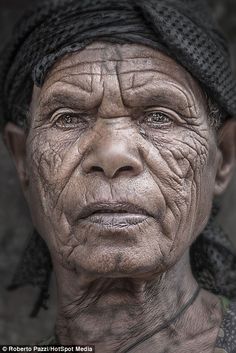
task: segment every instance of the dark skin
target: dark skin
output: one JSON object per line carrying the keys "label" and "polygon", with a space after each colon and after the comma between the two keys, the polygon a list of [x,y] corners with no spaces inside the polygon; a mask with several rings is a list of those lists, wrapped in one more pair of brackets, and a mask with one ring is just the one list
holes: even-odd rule
{"label": "dark skin", "polygon": [[[30,208],[34,225],[47,243],[51,254],[57,279],[58,297],[58,311],[56,330],[61,344],[96,344],[96,353],[121,352],[170,318],[192,297],[198,285],[191,271],[189,257],[190,246],[206,225],[210,214],[213,198],[225,190],[232,176],[235,163],[236,122],[231,119],[217,132],[210,126],[205,95],[196,80],[182,67],[169,57],[155,50],[139,45],[119,45],[104,43],[94,43],[81,52],[67,55],[54,66],[47,76],[42,88],[34,88],[30,112],[30,125],[28,134],[10,122],[5,129],[5,140],[14,158],[24,193]],[[222,310],[218,297],[202,289],[194,304],[169,326],[130,351],[154,353],[212,352],[222,319]]]}

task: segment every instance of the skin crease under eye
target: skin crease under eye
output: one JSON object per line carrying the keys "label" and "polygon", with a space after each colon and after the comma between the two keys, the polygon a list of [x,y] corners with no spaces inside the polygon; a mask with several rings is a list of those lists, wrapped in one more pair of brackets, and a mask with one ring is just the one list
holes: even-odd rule
{"label": "skin crease under eye", "polygon": [[[51,254],[57,280],[58,298],[58,312],[56,330],[61,344],[95,344],[97,353],[120,352],[172,316],[188,301],[196,290],[197,284],[190,267],[189,247],[206,225],[211,209],[217,174],[220,164],[220,155],[213,130],[209,126],[207,115],[207,104],[202,90],[190,74],[173,60],[160,52],[140,45],[122,45],[97,43],[84,50],[67,56],[57,63],[48,74],[42,88],[34,88],[31,110],[31,123],[26,145],[25,173],[30,181],[25,192],[35,226],[46,242]],[[222,318],[220,299],[209,292],[202,290],[193,305],[174,323],[130,352],[183,353],[212,352]],[[74,119],[80,111],[86,112],[83,125],[67,123],[68,127],[54,126],[64,115]],[[94,209],[99,204],[107,213]],[[107,210],[112,204],[115,209],[108,214]],[[125,216],[118,207],[125,207]],[[53,111],[53,119],[47,117]],[[88,214],[90,207],[94,215]],[[153,122],[148,121],[151,113]]]}

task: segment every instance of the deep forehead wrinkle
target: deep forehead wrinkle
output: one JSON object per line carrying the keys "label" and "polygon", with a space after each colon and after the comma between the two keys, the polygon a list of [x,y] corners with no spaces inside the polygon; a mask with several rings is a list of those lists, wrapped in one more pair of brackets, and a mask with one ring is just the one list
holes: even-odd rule
{"label": "deep forehead wrinkle", "polygon": [[[137,90],[130,90],[130,92],[124,90],[118,91],[118,86],[116,89],[116,94],[121,94],[122,103],[125,107],[130,108],[152,106],[161,106],[185,113],[189,115],[198,114],[195,108],[192,112],[192,108],[196,107],[194,100],[192,101],[186,93],[186,92],[172,82],[167,82],[166,85],[156,86],[156,90],[150,85],[146,85],[146,87],[137,88]],[[56,106],[68,107],[75,109],[93,109],[98,108],[101,104],[106,90],[94,90],[94,95],[73,84],[65,82],[57,82],[50,88],[50,94],[45,94],[40,97],[39,104],[39,109],[46,109]]]}
{"label": "deep forehead wrinkle", "polygon": [[[85,77],[94,76],[101,78],[101,76],[115,76],[120,75],[118,76],[136,75],[139,81],[138,75],[143,76],[144,73],[153,74],[153,79],[158,80],[169,78],[168,79],[176,82],[176,78],[168,72],[165,72],[160,69],[150,68],[145,68],[145,65],[141,68],[135,68],[135,67],[131,69],[125,68],[125,64],[117,65],[117,62],[110,62],[113,64],[109,66],[109,70],[105,69],[108,68],[106,61],[106,65],[102,66],[86,65],[82,65],[79,67],[75,66],[71,66],[68,70],[62,70],[54,72],[47,78],[53,81],[60,81],[65,79],[69,79],[70,81],[74,81],[74,78],[79,77]],[[190,81],[182,78],[179,74],[177,78],[179,82],[186,88],[189,92],[192,85]],[[155,76],[156,73],[159,76]]]}
{"label": "deep forehead wrinkle", "polygon": [[[107,72],[105,67],[97,69],[101,72],[96,73],[87,71],[80,71],[76,73],[70,73],[66,74],[63,70],[63,76],[59,75],[55,80],[49,87],[53,87],[53,83],[61,82],[62,83],[67,83],[75,86],[86,92],[91,93],[96,89],[97,83],[102,81],[107,76],[113,76],[118,77],[119,75],[119,80],[122,91],[136,90],[143,89],[150,89],[151,94],[151,88],[156,90],[160,90],[161,85],[165,85],[165,89],[168,89],[168,84],[180,91],[186,97],[185,89],[194,101],[195,97],[189,86],[185,84],[183,85],[174,80],[169,73],[164,73],[161,71],[153,69],[143,69],[140,73],[139,69],[127,70],[124,72],[120,72],[120,68],[116,64],[115,71],[111,72]],[[145,78],[145,74],[152,74],[152,77]],[[84,82],[89,79],[90,83],[85,86]],[[97,77],[99,80],[91,80],[91,77]],[[140,83],[146,81],[144,85]],[[129,77],[127,81],[127,76],[131,76]],[[81,78],[85,78],[82,81]],[[155,87],[151,86],[155,85]]]}
{"label": "deep forehead wrinkle", "polygon": [[[49,74],[47,78],[48,79],[52,76],[60,77],[60,73],[63,73],[63,76],[67,75],[72,77],[78,73],[79,75],[87,74],[93,76],[97,74],[100,75],[102,70],[103,75],[118,75],[138,73],[142,74],[146,72],[151,72],[158,74],[162,74],[170,72],[173,79],[177,79],[187,89],[191,90],[198,85],[188,72],[172,60],[167,58],[160,61],[159,54],[157,58],[134,58],[126,59],[128,58],[113,60],[104,60],[96,58],[89,62],[87,61],[81,61],[81,51],[75,56],[73,53],[73,57],[68,57],[66,61],[67,65],[60,65],[54,68]],[[105,54],[100,51],[100,54],[104,55]],[[74,59],[76,57],[76,63]]]}

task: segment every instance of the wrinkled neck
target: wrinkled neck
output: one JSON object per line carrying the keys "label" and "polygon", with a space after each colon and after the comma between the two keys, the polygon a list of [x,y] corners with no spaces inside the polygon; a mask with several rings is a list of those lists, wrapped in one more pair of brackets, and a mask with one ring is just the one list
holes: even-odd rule
{"label": "wrinkled neck", "polygon": [[[163,274],[148,276],[144,278],[127,278],[123,277],[115,278],[98,278],[79,273],[69,272],[60,266],[56,266],[56,272],[58,291],[58,313],[56,331],[61,344],[95,344],[97,353],[124,352],[141,338],[151,333],[176,316],[176,314],[193,296],[198,286],[191,272],[188,252],[186,253],[175,266]],[[178,326],[183,328],[189,324],[186,320],[186,312],[181,320],[181,313],[177,319]],[[170,341],[168,324],[160,333],[164,341]],[[148,347],[148,342],[154,340],[152,338],[143,343],[147,352],[151,352]],[[134,350],[127,350],[130,352],[137,352],[137,346]],[[192,311],[194,304],[186,310]]]}

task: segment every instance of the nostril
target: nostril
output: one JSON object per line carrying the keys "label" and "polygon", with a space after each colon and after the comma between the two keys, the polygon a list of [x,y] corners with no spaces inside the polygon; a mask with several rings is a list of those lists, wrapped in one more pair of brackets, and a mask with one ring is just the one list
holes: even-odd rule
{"label": "nostril", "polygon": [[117,177],[116,176],[124,171],[133,171],[133,167],[131,166],[123,166],[125,167],[120,167],[115,173],[113,177]]}
{"label": "nostril", "polygon": [[133,169],[133,167],[131,166],[125,166],[120,168],[116,171],[118,172],[125,171],[132,171]]}
{"label": "nostril", "polygon": [[92,172],[103,172],[103,168],[102,168],[98,166],[92,166],[90,170]]}

